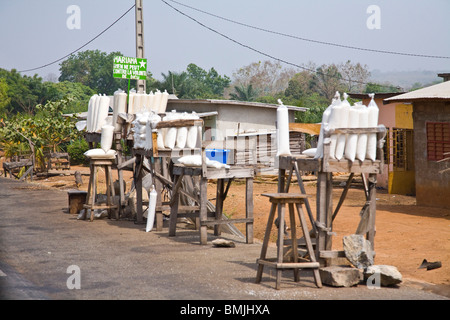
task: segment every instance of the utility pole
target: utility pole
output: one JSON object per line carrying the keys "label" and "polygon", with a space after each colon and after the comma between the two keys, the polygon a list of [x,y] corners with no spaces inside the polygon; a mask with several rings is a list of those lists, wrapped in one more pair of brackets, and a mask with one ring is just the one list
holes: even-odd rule
{"label": "utility pole", "polygon": [[[136,58],[144,58],[144,34],[143,11],[143,0],[135,0],[135,10],[136,32]],[[146,93],[146,80],[137,80],[137,86],[136,90],[139,92]]]}

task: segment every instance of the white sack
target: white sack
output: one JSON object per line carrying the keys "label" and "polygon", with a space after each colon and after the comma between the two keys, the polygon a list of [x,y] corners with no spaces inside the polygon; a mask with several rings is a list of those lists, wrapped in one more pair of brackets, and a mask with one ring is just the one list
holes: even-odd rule
{"label": "white sack", "polygon": [[101,129],[101,149],[106,153],[111,149],[113,138],[114,131],[114,127],[112,126],[103,126]]}
{"label": "white sack", "polygon": [[159,113],[164,113],[166,111],[168,99],[169,95],[167,91],[166,90],[161,94],[161,98],[159,104]]}
{"label": "white sack", "polygon": [[115,127],[115,131],[120,131],[121,129],[121,125],[117,123],[118,114],[121,113],[126,113],[126,109],[127,95],[124,91],[120,90],[119,90],[114,93],[114,98],[113,119],[113,126]]}
{"label": "white sack", "polygon": [[85,152],[84,154],[86,157],[100,159],[114,159],[116,155],[116,151],[111,149],[107,152],[100,148],[95,148],[97,149],[91,149]]}
{"label": "white sack", "polygon": [[338,93],[337,91],[331,103],[324,112],[322,116],[322,121],[319,136],[317,147],[317,151],[314,158],[318,159],[323,157],[323,149],[324,129],[325,125],[328,125],[329,120],[331,113],[332,108],[335,104],[339,104],[341,103],[339,91]]}
{"label": "white sack", "polygon": [[157,90],[154,95],[153,102],[154,108],[157,113],[162,113],[164,112],[160,112],[160,107],[162,95],[162,94],[157,88]]}
{"label": "white sack", "polygon": [[[372,98],[368,106],[368,117],[369,121],[368,126],[371,127],[377,127],[378,125],[378,120],[379,110],[377,105],[374,100],[374,95],[373,93],[368,95]],[[367,145],[366,158],[371,159],[369,160],[375,161],[376,159],[377,135],[376,133],[375,133],[369,133],[368,136]]]}
{"label": "white sack", "polygon": [[[339,115],[339,122],[337,126],[337,128],[348,128],[349,122],[348,124],[350,108],[351,107],[347,99],[348,95],[344,92],[344,98],[341,104],[340,114]],[[347,136],[346,134],[338,134],[337,137],[336,145],[335,156],[337,160],[341,160],[343,158]]]}
{"label": "white sack", "polygon": [[289,123],[288,110],[286,106],[282,104],[281,100],[277,101],[281,104],[277,109],[277,148],[278,146],[277,156],[286,155],[290,155],[289,128]]}
{"label": "white sack", "polygon": [[[358,134],[348,134],[347,137],[345,148],[345,153],[344,151],[345,158],[353,162],[355,159],[356,155],[356,151],[358,139]],[[358,128],[359,124],[359,114],[358,107],[356,106],[352,106],[349,110],[348,124],[348,128]]]}
{"label": "white sack", "polygon": [[311,149],[307,149],[302,152],[302,154],[307,156],[310,157],[315,157],[317,150],[317,148],[309,148]]}

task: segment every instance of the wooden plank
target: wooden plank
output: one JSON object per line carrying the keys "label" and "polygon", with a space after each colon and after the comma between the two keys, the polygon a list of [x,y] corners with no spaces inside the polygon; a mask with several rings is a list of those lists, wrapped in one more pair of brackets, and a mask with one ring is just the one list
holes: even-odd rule
{"label": "wooden plank", "polygon": [[248,244],[252,244],[253,242],[253,220],[254,222],[253,213],[254,208],[253,193],[253,178],[246,178],[246,221],[246,234],[246,243]]}
{"label": "wooden plank", "polygon": [[345,251],[331,250],[322,250],[321,252],[320,250],[319,257],[322,258],[328,259],[333,258],[342,258],[346,257],[345,255]]}
{"label": "wooden plank", "polygon": [[154,128],[156,129],[174,127],[183,127],[198,126],[202,126],[203,124],[203,120],[201,119],[179,119],[175,120],[159,121]]}
{"label": "wooden plank", "polygon": [[[199,216],[200,220],[200,223],[207,220],[207,179],[201,176],[200,181],[200,212]],[[207,226],[203,225],[200,225],[200,243],[203,245],[207,244]]]}
{"label": "wooden plank", "polygon": [[277,262],[269,260],[267,260],[257,259],[257,264],[261,265],[265,265],[276,268],[277,269],[282,269],[303,268],[319,268],[320,266],[319,262],[299,262],[295,263],[287,262]]}
{"label": "wooden plank", "polygon": [[239,219],[218,219],[201,221],[200,224],[202,225],[213,226],[233,223],[231,224],[240,223],[246,223],[253,222],[253,219],[245,218],[241,218]]}
{"label": "wooden plank", "polygon": [[280,202],[276,200],[285,200],[291,202],[302,202],[304,198],[305,199],[310,197],[310,195],[298,193],[287,193],[281,192],[283,193],[264,193],[260,195],[265,196],[273,199],[275,200],[271,202],[279,203]]}

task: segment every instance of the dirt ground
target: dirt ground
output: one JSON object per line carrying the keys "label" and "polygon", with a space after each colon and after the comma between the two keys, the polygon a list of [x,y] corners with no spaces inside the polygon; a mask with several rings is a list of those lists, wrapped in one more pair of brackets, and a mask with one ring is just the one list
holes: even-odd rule
{"label": "dirt ground", "polygon": [[[441,285],[447,292],[450,287],[450,209],[416,206],[415,197],[389,194],[384,190],[377,190],[376,234],[375,239],[375,264],[382,265],[391,265],[397,267],[404,279],[419,283]],[[365,198],[360,178],[356,178],[333,224],[333,231],[337,234],[333,238],[333,249],[342,250],[342,237],[354,233],[360,220],[359,213],[365,202]],[[254,237],[256,241],[262,241],[270,208],[270,204],[267,197],[260,195],[264,193],[277,192],[277,182],[275,176],[256,177],[254,184]],[[40,187],[46,187],[62,189],[77,189],[73,172],[79,170],[82,174],[83,183],[78,190],[87,190],[89,178],[89,171],[88,167],[71,166],[70,170],[51,176],[35,177],[32,183]],[[229,216],[235,218],[245,217],[245,182],[237,181],[232,184],[224,205],[224,212]],[[314,218],[316,201],[316,182],[314,176],[305,176],[305,186],[307,194],[312,195],[309,199]],[[341,184],[349,176],[337,174],[334,178],[334,192],[333,205],[337,204],[343,188]],[[442,267],[432,270],[418,269],[424,259],[430,262],[441,261]],[[131,172],[125,172],[126,190],[129,191],[132,183]],[[212,182],[208,190],[208,196],[214,204],[215,186]],[[237,228],[245,234],[244,224],[236,224]],[[299,190],[298,185],[294,184],[290,187],[292,192]],[[100,173],[98,182],[102,182],[103,177]],[[114,179],[117,179],[117,171],[114,170]]]}

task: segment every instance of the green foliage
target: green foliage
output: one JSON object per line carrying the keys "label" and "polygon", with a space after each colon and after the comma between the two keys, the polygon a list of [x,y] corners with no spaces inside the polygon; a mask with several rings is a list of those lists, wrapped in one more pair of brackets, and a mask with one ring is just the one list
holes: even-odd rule
{"label": "green foliage", "polygon": [[399,92],[402,90],[401,89],[390,84],[382,84],[372,83],[368,83],[366,86],[364,93],[392,93]]}
{"label": "green foliage", "polygon": [[257,99],[259,92],[253,88],[252,84],[248,84],[250,85],[244,86],[242,85],[234,87],[235,92],[229,94],[232,100],[247,101],[254,101]]}
{"label": "green foliage", "polygon": [[4,112],[8,114],[14,114],[20,112],[24,112],[29,114],[33,114],[35,105],[45,102],[47,92],[45,87],[43,86],[42,79],[35,74],[33,77],[23,76],[14,69],[8,71],[4,69],[0,69],[0,79],[3,79],[2,82],[6,82],[6,92],[9,102],[3,109]]}
{"label": "green foliage", "polygon": [[0,79],[0,116],[4,116],[6,115],[7,107],[9,104],[11,99],[8,96],[8,85],[5,79],[1,78]]}
{"label": "green foliage", "polygon": [[87,158],[84,154],[88,149],[89,151],[89,146],[85,139],[76,139],[78,140],[73,140],[67,147],[67,151],[70,157],[70,161],[72,165],[83,164],[87,164],[88,162]]}
{"label": "green foliage", "polygon": [[80,134],[75,126],[76,118],[72,117],[62,117],[62,111],[70,101],[70,99],[61,99],[61,100],[48,102],[44,105],[36,105],[37,113],[34,117],[26,114],[18,114],[6,120],[2,119],[0,129],[0,148],[5,149],[14,150],[14,148],[19,149],[19,145],[28,143],[28,138],[34,144],[36,152],[53,151],[60,151],[64,149],[64,145],[71,140],[79,138]]}
{"label": "green foliage", "polygon": [[223,96],[224,90],[229,84],[231,80],[226,76],[221,76],[213,67],[208,71],[205,70],[192,63],[187,66],[186,71],[178,72],[168,71],[167,74],[162,73],[163,79],[160,83],[153,82],[153,86],[161,90],[166,90],[170,93],[176,94],[179,99],[193,99],[222,98]]}
{"label": "green foliage", "polygon": [[60,70],[61,74],[59,78],[60,82],[66,81],[83,84],[89,87],[96,92],[101,94],[112,95],[119,87],[126,91],[128,84],[128,80],[118,79],[113,77],[113,58],[117,55],[123,55],[119,52],[112,52],[108,54],[99,50],[86,50],[70,56],[60,64]]}
{"label": "green foliage", "polygon": [[67,81],[59,82],[58,83],[46,82],[44,84],[47,88],[47,99],[53,101],[57,101],[66,98],[71,98],[67,100],[67,104],[62,111],[62,113],[76,113],[83,112],[87,111],[87,109],[90,97],[95,94],[94,90],[80,83],[76,83]]}

